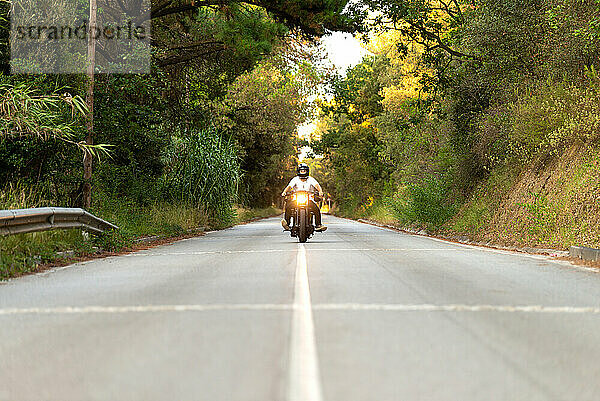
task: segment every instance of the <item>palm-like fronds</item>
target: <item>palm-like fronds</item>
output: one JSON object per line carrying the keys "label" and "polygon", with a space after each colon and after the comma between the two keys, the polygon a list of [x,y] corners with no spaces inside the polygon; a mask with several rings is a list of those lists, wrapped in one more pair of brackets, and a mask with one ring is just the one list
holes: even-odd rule
{"label": "palm-like fronds", "polygon": [[67,93],[60,95],[39,95],[30,87],[21,83],[15,85],[3,83],[0,86],[0,137],[11,137],[34,136],[43,140],[56,139],[71,143],[77,146],[85,152],[88,152],[97,157],[101,154],[108,154],[109,145],[89,145],[82,141],[76,141],[76,132],[77,117],[86,115],[88,108],[81,96],[73,96]]}

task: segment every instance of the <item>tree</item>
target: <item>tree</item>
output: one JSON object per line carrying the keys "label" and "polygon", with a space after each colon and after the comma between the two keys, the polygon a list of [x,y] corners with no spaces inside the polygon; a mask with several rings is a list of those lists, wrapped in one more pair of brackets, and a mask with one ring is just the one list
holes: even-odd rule
{"label": "tree", "polygon": [[382,65],[376,58],[366,57],[362,62],[348,71],[346,78],[336,77],[331,84],[333,97],[331,101],[321,103],[320,132],[311,142],[311,146],[316,154],[323,156],[328,167],[332,169],[335,183],[335,195],[344,210],[352,209],[363,203],[367,198],[381,192],[389,172],[379,157],[380,143],[373,120],[382,110],[381,86],[377,79],[382,70]]}
{"label": "tree", "polygon": [[242,183],[243,200],[250,205],[269,205],[275,202],[284,182],[284,172],[289,170],[294,163],[298,147],[296,127],[308,118],[309,105],[305,97],[315,85],[317,78],[311,68],[304,63],[295,72],[272,60],[261,64],[251,72],[240,76],[231,87],[226,100],[227,108],[223,110],[224,116],[222,123],[233,135],[240,148],[241,167],[244,175]]}
{"label": "tree", "polygon": [[371,20],[365,19],[366,23],[373,29],[379,32],[393,30],[400,32],[408,39],[423,46],[426,54],[432,55],[440,51],[454,58],[462,60],[471,60],[478,59],[478,56],[460,48],[453,43],[453,35],[465,22],[467,18],[467,11],[473,8],[469,1],[462,0],[359,0],[354,7],[368,8],[375,17]]}
{"label": "tree", "polygon": [[[87,47],[87,86],[86,103],[87,107],[86,126],[87,135],[86,136],[86,145],[93,145],[94,123],[94,86],[95,68],[96,40],[93,35],[89,35]],[[92,156],[89,152],[85,152],[83,162],[84,171],[83,174],[84,178],[83,191],[83,208],[90,209],[92,202]],[[89,0],[89,26],[92,27],[96,26],[97,15],[97,7],[96,0]]]}

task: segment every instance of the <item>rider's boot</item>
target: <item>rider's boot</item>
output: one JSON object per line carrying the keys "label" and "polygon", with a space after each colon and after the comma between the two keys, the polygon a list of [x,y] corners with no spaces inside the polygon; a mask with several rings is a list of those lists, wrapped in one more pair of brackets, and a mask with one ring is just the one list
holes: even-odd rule
{"label": "rider's boot", "polygon": [[281,222],[281,224],[285,231],[290,231],[290,228],[288,222],[284,219],[282,219]]}
{"label": "rider's boot", "polygon": [[322,225],[319,225],[315,227],[315,231],[319,232],[323,232],[327,230],[327,226],[320,224]]}

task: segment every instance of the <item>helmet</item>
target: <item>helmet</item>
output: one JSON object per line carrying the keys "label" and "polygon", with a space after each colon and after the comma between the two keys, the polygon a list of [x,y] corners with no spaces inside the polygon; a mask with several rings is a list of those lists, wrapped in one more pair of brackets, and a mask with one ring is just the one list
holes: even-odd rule
{"label": "helmet", "polygon": [[297,173],[300,178],[307,178],[309,175],[310,169],[308,165],[304,163],[300,163],[297,168]]}

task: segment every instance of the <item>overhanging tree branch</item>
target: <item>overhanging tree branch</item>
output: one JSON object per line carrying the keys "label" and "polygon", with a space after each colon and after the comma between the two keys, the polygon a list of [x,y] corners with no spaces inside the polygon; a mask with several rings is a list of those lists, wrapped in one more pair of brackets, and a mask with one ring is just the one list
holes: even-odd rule
{"label": "overhanging tree branch", "polygon": [[[444,42],[443,38],[438,34],[430,31],[425,27],[418,23],[410,21],[405,21],[413,31],[412,33],[407,27],[399,27],[394,21],[391,25],[393,26],[390,29],[398,31],[409,37],[413,41],[426,47],[427,49],[432,50],[439,48],[452,56],[462,60],[482,61],[480,57],[462,52],[452,48],[451,46]],[[419,40],[418,36],[419,36],[424,40]]]}
{"label": "overhanging tree branch", "polygon": [[209,55],[219,53],[226,50],[226,47],[223,47],[199,53],[191,53],[167,57],[163,59],[158,59],[157,63],[161,67],[173,66],[179,64],[196,59],[197,58],[205,57]]}

